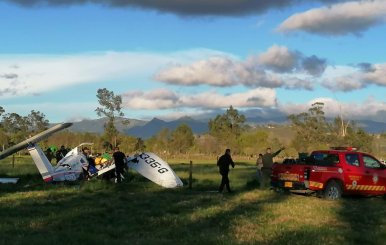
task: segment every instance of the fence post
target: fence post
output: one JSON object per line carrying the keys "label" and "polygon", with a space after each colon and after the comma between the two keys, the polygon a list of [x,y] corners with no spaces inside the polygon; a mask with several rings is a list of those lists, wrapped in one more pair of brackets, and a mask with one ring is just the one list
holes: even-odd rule
{"label": "fence post", "polygon": [[14,169],[15,159],[15,154],[13,154],[12,157],[12,166]]}
{"label": "fence post", "polygon": [[192,160],[190,160],[189,173],[189,189],[192,189],[192,168],[193,164]]}

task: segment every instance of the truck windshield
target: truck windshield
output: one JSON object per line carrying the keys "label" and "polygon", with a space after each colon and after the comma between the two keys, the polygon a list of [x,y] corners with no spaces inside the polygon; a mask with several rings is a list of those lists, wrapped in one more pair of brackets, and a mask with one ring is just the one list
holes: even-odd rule
{"label": "truck windshield", "polygon": [[317,152],[317,153],[310,154],[312,155],[307,159],[307,162],[308,164],[326,166],[331,166],[339,163],[339,158],[338,154],[326,153],[321,152]]}

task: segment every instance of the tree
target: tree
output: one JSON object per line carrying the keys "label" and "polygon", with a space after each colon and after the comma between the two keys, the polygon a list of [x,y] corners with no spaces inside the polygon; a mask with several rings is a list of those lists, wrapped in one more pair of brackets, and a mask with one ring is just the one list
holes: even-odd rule
{"label": "tree", "polygon": [[243,152],[244,153],[248,155],[254,155],[256,154],[265,152],[265,148],[267,148],[268,144],[268,140],[269,134],[265,131],[259,130],[255,130],[257,131],[250,131],[242,133],[240,137],[240,145]]}
{"label": "tree", "polygon": [[27,138],[29,135],[30,121],[29,123],[28,117],[20,116],[19,114],[15,113],[8,113],[3,115],[2,120],[2,126],[4,130],[7,134],[9,138],[9,143],[11,144],[15,144]]}
{"label": "tree", "polygon": [[165,153],[169,151],[169,147],[171,140],[171,133],[169,129],[167,128],[163,128],[155,135],[150,138],[146,141],[146,144],[152,151],[161,152]]}
{"label": "tree", "polygon": [[307,151],[308,146],[315,147],[324,147],[328,141],[330,130],[330,126],[326,120],[323,109],[324,103],[316,102],[308,110],[308,112],[304,112],[296,115],[293,114],[288,117],[291,122],[292,122],[292,126],[296,132],[296,136],[294,142],[294,147],[301,151]]}
{"label": "tree", "polygon": [[316,101],[307,112],[304,112],[297,115],[290,115],[289,118],[296,133],[293,145],[298,151],[307,151],[310,149],[321,148],[325,148],[333,146],[354,146],[359,147],[364,151],[371,151],[371,146],[373,138],[362,129],[357,127],[354,123],[345,122],[341,117],[335,118],[334,122],[329,122],[325,119],[323,108],[324,104]]}
{"label": "tree", "polygon": [[144,142],[142,138],[138,137],[135,144],[134,150],[137,152],[142,152],[144,151],[146,147]]}
{"label": "tree", "polygon": [[228,146],[236,146],[237,139],[245,129],[245,122],[246,120],[244,115],[240,115],[237,110],[232,106],[222,115],[217,115],[215,119],[209,121],[209,130],[210,134],[214,136],[224,143]]}
{"label": "tree", "polygon": [[196,146],[199,152],[199,153],[210,154],[215,154],[224,149],[220,148],[218,141],[218,139],[213,136],[208,134],[203,134],[205,135],[199,135],[196,140]]}
{"label": "tree", "polygon": [[174,151],[180,153],[185,153],[193,146],[194,142],[194,136],[191,128],[186,124],[181,124],[172,132],[171,137],[171,144]]}
{"label": "tree", "polygon": [[[3,124],[1,119],[0,121],[0,144],[1,148],[0,150],[4,150],[6,144],[7,145],[8,145],[9,139],[3,128]],[[0,116],[5,112],[4,108],[0,106]]]}
{"label": "tree", "polygon": [[36,133],[41,132],[47,129],[49,124],[49,121],[45,118],[45,114],[42,113],[38,111],[32,110],[30,114],[27,116],[32,133]]}
{"label": "tree", "polygon": [[[109,120],[105,123],[104,128],[105,129],[104,136],[109,141],[115,146],[117,145],[117,139],[118,131],[115,126],[115,118],[119,116],[123,118],[124,114],[121,110],[122,101],[122,97],[118,95],[114,95],[114,92],[110,91],[105,88],[97,90],[97,95],[98,101],[101,107],[97,107],[95,111],[99,117],[105,116]],[[127,124],[129,123],[126,119],[123,123]]]}
{"label": "tree", "polygon": [[4,108],[1,106],[0,107],[0,116],[5,112]]}

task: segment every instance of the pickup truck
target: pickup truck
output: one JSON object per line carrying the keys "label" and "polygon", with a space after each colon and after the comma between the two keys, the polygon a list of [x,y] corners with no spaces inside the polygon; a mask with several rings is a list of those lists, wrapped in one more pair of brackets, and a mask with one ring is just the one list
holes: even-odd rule
{"label": "pickup truck", "polygon": [[275,163],[272,168],[271,183],[273,189],[289,191],[301,191],[307,193],[314,193],[327,199],[334,200],[339,199],[344,194],[385,196],[386,192],[386,166],[370,154],[357,151],[352,148],[339,147],[328,150],[323,150],[313,151],[307,158],[302,161],[286,161],[282,164]]}

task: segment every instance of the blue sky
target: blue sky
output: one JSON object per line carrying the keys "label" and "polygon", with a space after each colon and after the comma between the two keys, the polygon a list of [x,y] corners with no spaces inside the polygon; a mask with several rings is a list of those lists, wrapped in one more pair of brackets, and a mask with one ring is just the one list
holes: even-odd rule
{"label": "blue sky", "polygon": [[94,111],[97,106],[96,92],[98,88],[106,88],[123,97],[124,113],[128,118],[147,119],[154,117],[170,119],[186,116],[197,116],[233,106],[242,111],[248,112],[257,109],[271,113],[298,113],[307,109],[314,101],[324,102],[327,114],[331,116],[342,114],[347,118],[360,119],[365,118],[386,122],[385,88],[386,84],[386,52],[383,44],[386,39],[386,3],[382,0],[368,1],[311,0],[235,1],[231,0],[195,1],[118,0],[88,1],[72,0],[62,4],[52,0],[7,0],[0,2],[0,104],[6,111],[26,115],[32,110],[39,110],[52,122],[71,121],[98,117]]}

